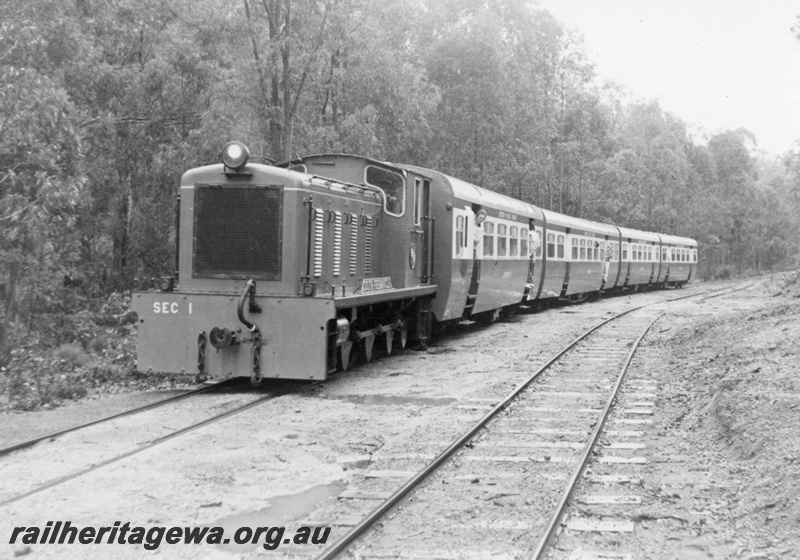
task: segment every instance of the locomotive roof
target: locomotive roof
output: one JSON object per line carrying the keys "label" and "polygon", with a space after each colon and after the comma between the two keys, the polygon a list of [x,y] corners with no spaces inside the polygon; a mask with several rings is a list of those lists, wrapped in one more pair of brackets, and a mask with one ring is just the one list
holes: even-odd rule
{"label": "locomotive roof", "polygon": [[[224,176],[225,168],[224,164],[220,163],[190,169],[183,173],[181,180],[181,185],[187,186],[199,183],[214,183],[219,180]],[[286,169],[280,169],[270,165],[250,162],[242,170],[242,182],[257,182],[257,175],[268,173],[273,177],[280,176],[287,181],[297,181],[301,180],[295,171],[293,172]],[[244,178],[246,173],[251,173],[254,175],[249,180]]]}
{"label": "locomotive roof", "polygon": [[390,168],[402,173],[404,171],[403,168],[391,163],[364,156],[344,153],[324,153],[320,154],[312,154],[304,156],[299,156],[292,159],[281,162],[275,163],[274,166],[279,167],[286,167],[293,165],[303,164],[307,160],[318,160],[324,158],[336,158],[359,159],[371,164],[380,166]]}

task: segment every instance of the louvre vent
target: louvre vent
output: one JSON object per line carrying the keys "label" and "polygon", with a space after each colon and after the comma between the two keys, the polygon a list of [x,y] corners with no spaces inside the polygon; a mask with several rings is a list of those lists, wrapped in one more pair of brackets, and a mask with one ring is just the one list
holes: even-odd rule
{"label": "louvre vent", "polygon": [[334,224],[333,257],[333,276],[337,278],[340,274],[341,268],[342,238],[342,213],[337,210],[334,214]]}
{"label": "louvre vent", "polygon": [[350,214],[350,269],[349,271],[351,276],[355,276],[357,273],[358,251],[358,221],[357,223],[358,216],[354,214]]}
{"label": "louvre vent", "polygon": [[315,209],[315,242],[314,246],[315,250],[314,267],[314,276],[318,278],[322,276],[323,248],[324,216],[324,212],[320,209]]}
{"label": "louvre vent", "polygon": [[372,274],[372,221],[371,217],[366,217],[365,238],[365,250],[364,269],[364,273],[368,276]]}

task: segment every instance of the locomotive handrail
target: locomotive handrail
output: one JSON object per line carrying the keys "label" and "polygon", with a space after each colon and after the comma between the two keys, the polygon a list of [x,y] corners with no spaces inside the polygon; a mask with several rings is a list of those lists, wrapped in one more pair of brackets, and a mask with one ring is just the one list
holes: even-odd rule
{"label": "locomotive handrail", "polygon": [[344,181],[336,180],[317,175],[312,175],[312,184],[314,180],[318,180],[322,182],[324,186],[331,188],[337,186],[345,190],[351,190],[349,189],[359,190],[363,194],[368,191],[378,194],[379,196],[384,195],[383,191],[380,188],[365,184],[358,185]]}
{"label": "locomotive handrail", "polygon": [[244,316],[244,303],[249,294],[250,300],[249,311],[252,313],[257,313],[261,311],[260,306],[255,301],[255,297],[256,285],[254,280],[250,279],[246,283],[245,288],[240,296],[237,308],[237,313],[239,321],[245,325],[249,331],[254,333],[258,330],[256,325],[248,320]]}

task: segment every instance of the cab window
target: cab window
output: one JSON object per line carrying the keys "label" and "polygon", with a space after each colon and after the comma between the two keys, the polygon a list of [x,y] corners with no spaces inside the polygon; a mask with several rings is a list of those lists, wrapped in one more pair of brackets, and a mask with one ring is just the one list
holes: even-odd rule
{"label": "cab window", "polygon": [[384,194],[384,208],[387,214],[399,217],[403,215],[405,206],[405,181],[402,175],[386,169],[374,166],[367,166],[366,171],[366,183],[372,186],[380,188]]}

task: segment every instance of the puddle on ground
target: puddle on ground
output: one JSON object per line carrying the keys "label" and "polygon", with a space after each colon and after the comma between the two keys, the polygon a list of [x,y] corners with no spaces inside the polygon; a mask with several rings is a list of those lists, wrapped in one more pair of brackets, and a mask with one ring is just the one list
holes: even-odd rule
{"label": "puddle on ground", "polygon": [[453,398],[440,398],[401,396],[382,395],[346,395],[342,396],[330,396],[331,399],[342,400],[358,404],[379,405],[404,405],[408,404],[424,406],[445,406],[457,401],[459,399]]}
{"label": "puddle on ground", "polygon": [[219,544],[218,548],[227,552],[236,553],[248,552],[263,546],[267,539],[276,539],[280,542],[280,536],[277,531],[269,532],[263,532],[260,536],[257,543],[238,544],[234,543],[234,535],[239,528],[249,527],[255,536],[256,528],[261,527],[277,528],[282,527],[286,528],[283,538],[291,538],[299,527],[295,522],[303,520],[316,509],[319,503],[328,498],[338,496],[346,489],[346,484],[340,480],[332,483],[314,486],[305,491],[296,494],[276,496],[269,499],[270,506],[260,511],[244,513],[223,518],[209,525],[215,527],[223,527],[225,531],[225,538],[231,541],[226,544]]}

